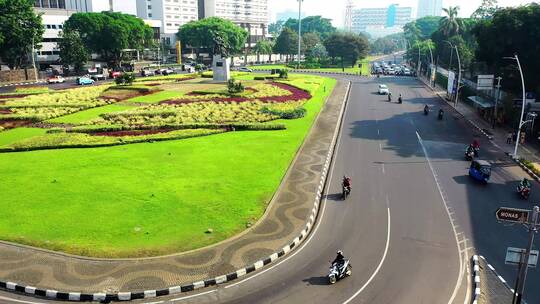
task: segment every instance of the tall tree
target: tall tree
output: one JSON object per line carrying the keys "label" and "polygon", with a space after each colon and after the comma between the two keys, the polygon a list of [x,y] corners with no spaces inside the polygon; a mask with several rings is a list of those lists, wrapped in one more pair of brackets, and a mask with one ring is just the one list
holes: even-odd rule
{"label": "tall tree", "polygon": [[274,52],[280,54],[289,55],[293,55],[297,52],[298,34],[289,28],[284,28],[281,33],[277,38],[274,47]]}
{"label": "tall tree", "polygon": [[282,20],[278,20],[274,23],[270,23],[268,26],[268,31],[269,33],[275,35],[273,36],[278,36],[280,33],[283,27],[284,21]]}
{"label": "tall tree", "polygon": [[445,36],[449,37],[458,34],[462,28],[463,22],[458,17],[459,10],[459,6],[455,6],[453,7],[451,6],[447,8],[443,8],[443,11],[447,14],[440,21],[440,27]]}
{"label": "tall tree", "polygon": [[318,44],[314,46],[310,53],[311,57],[320,61],[320,60],[325,59],[328,55],[328,53],[325,47],[322,43],[318,43]]}
{"label": "tall tree", "polygon": [[308,57],[311,56],[311,52],[315,46],[321,42],[319,37],[318,34],[311,32],[302,35],[302,50]]}
{"label": "tall tree", "polygon": [[12,69],[20,68],[33,56],[32,51],[32,43],[36,45],[41,42],[44,29],[41,16],[36,14],[33,9],[34,0],[0,0],[0,37],[3,37],[3,41],[0,45],[0,58]]}
{"label": "tall tree", "polygon": [[230,21],[216,17],[211,17],[196,21],[192,21],[180,27],[179,31],[176,35],[183,45],[192,47],[197,49],[198,54],[202,48],[208,49],[209,53],[213,55],[217,45],[217,41],[221,40],[221,45],[228,54],[234,54],[239,53],[245,44],[248,34],[245,30]]}
{"label": "tall tree", "polygon": [[77,31],[65,31],[67,32],[62,32],[58,46],[60,54],[60,58],[62,63],[64,67],[68,67],[73,64],[75,71],[81,71],[85,63],[90,59],[90,55],[85,47],[80,35]]}
{"label": "tall tree", "polygon": [[336,58],[340,59],[342,69],[344,69],[345,63],[349,63],[353,67],[358,60],[366,57],[369,50],[369,42],[365,36],[351,33],[334,33],[324,41],[324,44],[330,57]]}
{"label": "tall tree", "polygon": [[471,16],[472,18],[481,19],[487,19],[491,18],[498,9],[499,9],[497,0],[482,0],[482,2],[480,6],[475,10]]}
{"label": "tall tree", "polygon": [[[302,33],[306,33],[313,32],[318,34],[323,40],[328,37],[332,34],[336,32],[336,28],[331,25],[331,19],[320,17],[322,16],[309,16],[302,19]],[[288,19],[283,26],[284,28],[286,27],[298,33],[298,19]]]}
{"label": "tall tree", "polygon": [[256,44],[254,48],[254,50],[257,54],[257,62],[260,62],[260,54],[271,55],[272,53],[272,45],[270,41],[264,40],[259,40]]}
{"label": "tall tree", "polygon": [[154,46],[153,31],[151,27],[147,25],[140,19],[131,15],[112,12],[102,12],[100,13],[77,13],[72,15],[65,23],[64,28],[64,32],[77,31],[79,34],[86,48],[95,53],[99,54],[103,59],[113,66],[118,65],[122,58],[122,51],[126,49],[131,49],[142,50],[146,48]]}

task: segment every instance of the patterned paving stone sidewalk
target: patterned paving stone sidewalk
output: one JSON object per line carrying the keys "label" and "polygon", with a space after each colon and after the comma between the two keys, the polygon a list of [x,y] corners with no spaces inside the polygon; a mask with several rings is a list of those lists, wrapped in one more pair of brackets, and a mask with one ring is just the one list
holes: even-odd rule
{"label": "patterned paving stone sidewalk", "polygon": [[279,250],[297,236],[304,227],[311,210],[328,150],[330,149],[335,127],[339,119],[341,107],[347,93],[347,81],[339,81],[316,121],[263,218],[249,230],[234,238],[213,246],[191,252],[155,258],[111,260],[86,258],[61,254],[12,244],[0,243],[0,279],[45,289],[93,293],[98,292],[110,293],[164,288],[193,282],[229,273],[250,264]]}

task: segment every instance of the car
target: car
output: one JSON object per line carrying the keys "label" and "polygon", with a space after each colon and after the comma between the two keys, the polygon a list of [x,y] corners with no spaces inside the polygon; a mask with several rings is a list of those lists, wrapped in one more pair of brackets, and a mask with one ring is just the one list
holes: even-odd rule
{"label": "car", "polygon": [[90,78],[85,76],[86,77],[79,77],[76,79],[76,83],[79,85],[89,85],[94,84],[95,81],[94,80]]}
{"label": "car", "polygon": [[161,69],[161,74],[165,76],[169,75],[174,74],[176,73],[174,69],[170,68],[163,68],[165,69]]}
{"label": "car", "polygon": [[387,68],[386,74],[391,75],[395,75],[396,73],[396,72],[393,68],[389,68],[388,70]]}
{"label": "car", "polygon": [[407,68],[406,67],[403,71],[403,75],[406,76],[410,76],[412,75],[411,71]]}
{"label": "car", "polygon": [[54,76],[52,76],[47,79],[47,81],[49,84],[56,83],[61,83],[65,82],[65,80],[62,76],[56,75]]}
{"label": "car", "polygon": [[121,76],[122,74],[122,72],[120,71],[110,71],[109,76],[111,78],[116,79],[116,78]]}
{"label": "car", "polygon": [[106,75],[97,73],[98,74],[91,74],[90,77],[92,80],[97,81],[102,80],[106,80],[107,78],[107,76]]}
{"label": "car", "polygon": [[148,69],[142,69],[141,72],[141,76],[145,77],[150,76],[154,76],[155,74],[156,73],[152,70]]}
{"label": "car", "polygon": [[253,72],[253,70],[246,67],[241,67],[237,70],[240,72],[249,72],[249,73]]}
{"label": "car", "polygon": [[389,94],[389,90],[387,86],[384,84],[380,84],[378,90],[378,94],[382,95],[386,95]]}

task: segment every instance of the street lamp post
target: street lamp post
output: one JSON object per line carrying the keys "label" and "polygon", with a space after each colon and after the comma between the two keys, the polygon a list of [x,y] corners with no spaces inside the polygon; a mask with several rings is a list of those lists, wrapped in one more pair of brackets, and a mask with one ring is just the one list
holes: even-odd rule
{"label": "street lamp post", "polygon": [[297,69],[301,68],[300,67],[301,48],[301,22],[302,22],[301,18],[301,14],[302,4],[303,0],[298,0],[299,4],[298,27],[298,52],[297,65]]}
{"label": "street lamp post", "polygon": [[432,84],[433,74],[432,76],[434,63],[432,49],[431,50],[431,46],[428,42],[428,47],[430,54],[431,64],[429,78],[430,76],[429,83],[432,88],[436,85],[433,82]]}
{"label": "street lamp post", "polygon": [[458,48],[449,41],[448,40],[444,40],[444,42],[448,43],[451,47],[451,54],[449,66],[449,71],[450,71],[452,60],[453,49],[457,50],[456,51],[458,62],[458,80],[456,88],[456,94],[454,102],[454,107],[457,107],[458,104],[459,92],[461,81],[461,76],[462,74],[461,63]]}
{"label": "street lamp post", "polygon": [[517,54],[515,54],[514,57],[503,57],[506,59],[516,60],[520,73],[522,85],[522,105],[520,119],[519,127],[517,133],[516,141],[513,155],[514,159],[518,159],[517,151],[518,153],[518,148],[520,137],[521,129],[524,124],[530,122],[528,121],[523,121],[524,112],[525,108],[525,85],[523,73],[519,59]]}

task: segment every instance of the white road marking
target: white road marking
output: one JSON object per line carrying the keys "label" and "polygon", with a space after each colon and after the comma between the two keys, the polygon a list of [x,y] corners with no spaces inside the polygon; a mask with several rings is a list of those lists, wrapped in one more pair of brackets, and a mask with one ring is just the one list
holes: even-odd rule
{"label": "white road marking", "polygon": [[[387,236],[385,248],[383,255],[377,267],[365,284],[358,290],[348,299],[344,302],[343,303],[343,304],[347,304],[354,300],[354,298],[360,294],[371,282],[373,280],[380,270],[386,258],[388,251],[390,242],[390,238],[391,220],[390,208],[388,206],[387,211]],[[387,199],[388,201],[388,196]]]}
{"label": "white road marking", "polygon": [[379,136],[380,134],[380,130],[378,128],[377,133]]}
{"label": "white road marking", "polygon": [[183,297],[177,298],[170,300],[171,302],[185,300],[187,299],[196,297],[201,296],[203,295],[212,293],[218,291],[216,290],[211,290],[209,291],[208,291],[196,294]]}
{"label": "white road marking", "polygon": [[379,143],[379,149],[381,153],[382,151],[382,145],[383,144]]}
{"label": "white road marking", "polygon": [[381,165],[382,173],[385,174],[385,166],[383,162]]}
{"label": "white road marking", "polygon": [[[452,304],[459,290],[464,273],[464,265],[462,255],[460,249],[458,234],[457,229],[458,225],[455,224],[450,213],[449,207],[447,202],[443,194],[442,188],[436,174],[428,154],[423,142],[417,130],[416,134],[419,142],[425,155],[427,161],[437,186],[440,195],[451,223],[456,241],[456,245],[458,253],[459,259],[459,274],[454,290],[448,304]],[[468,283],[467,290],[467,294],[469,294],[471,288]],[[468,257],[467,252],[465,252],[465,258],[467,261]]]}

